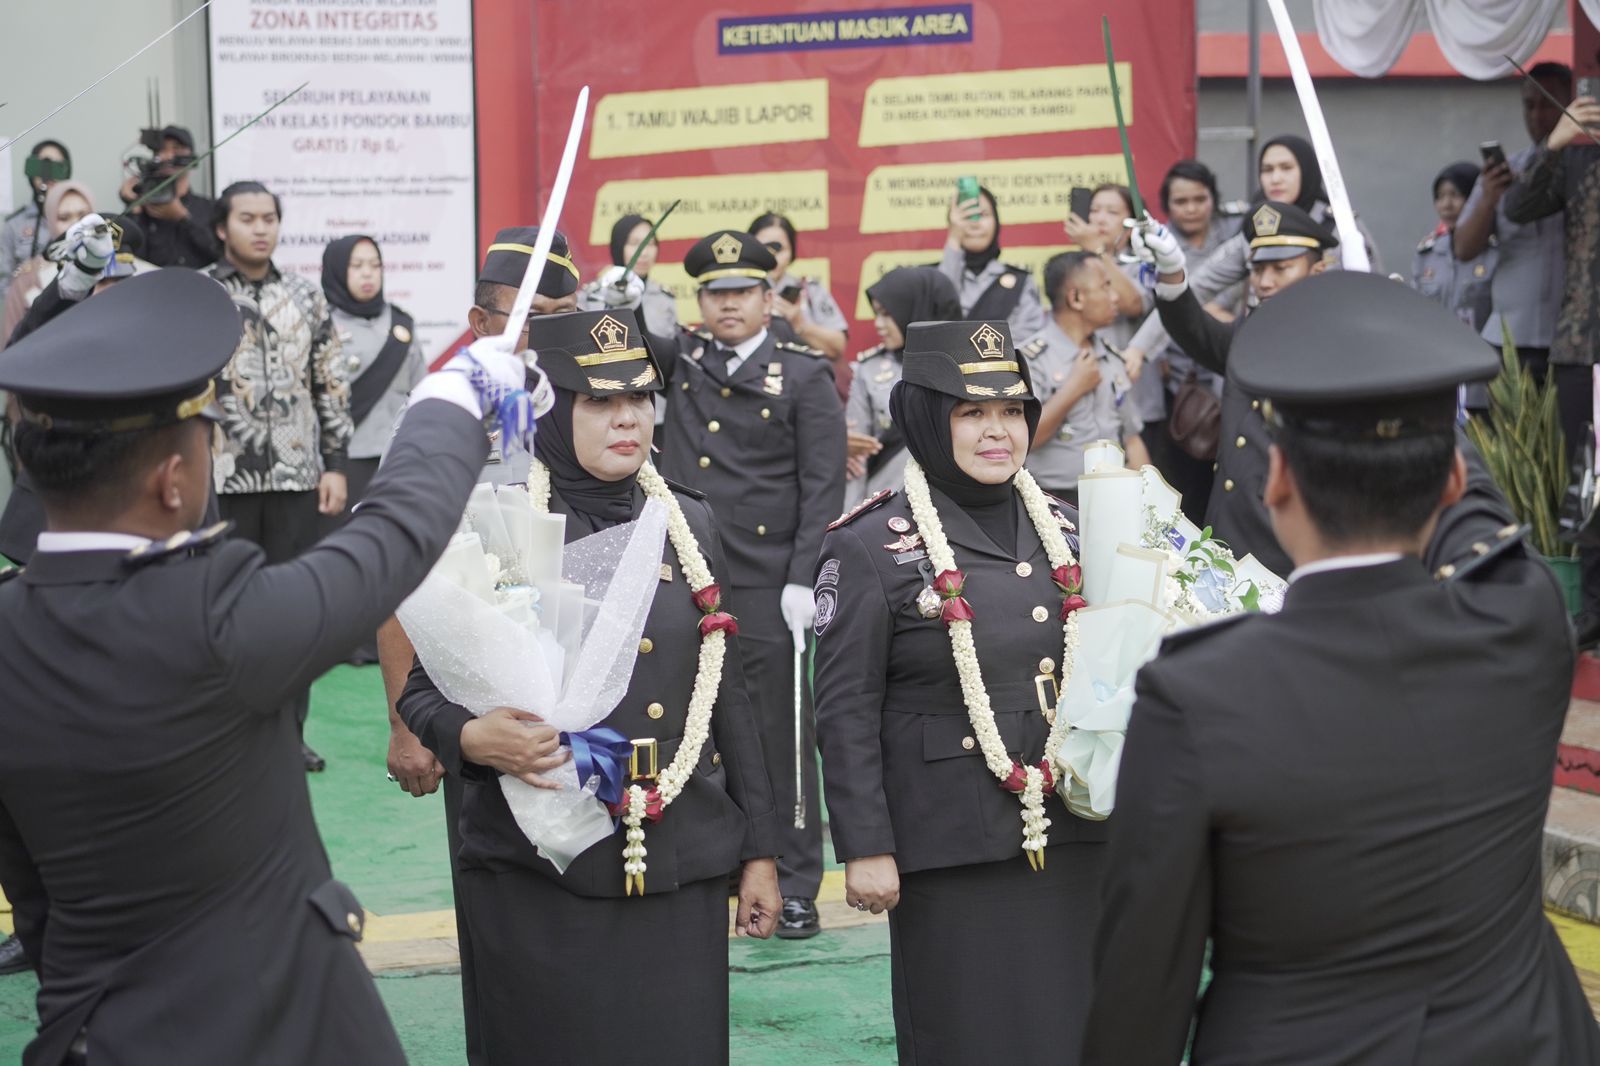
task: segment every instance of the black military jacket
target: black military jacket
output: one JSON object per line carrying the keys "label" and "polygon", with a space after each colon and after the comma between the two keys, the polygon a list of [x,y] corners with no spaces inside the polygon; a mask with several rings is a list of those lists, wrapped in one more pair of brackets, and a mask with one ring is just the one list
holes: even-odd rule
{"label": "black military jacket", "polygon": [[364,914],[349,889],[333,879],[311,812],[297,726],[286,699],[346,656],[419,584],[453,533],[488,447],[480,422],[449,403],[432,400],[409,411],[362,506],[342,529],[294,561],[267,567],[257,545],[213,534],[169,543],[131,559],[126,551],[38,552],[26,571],[0,585],[0,826],[0,884],[14,907],[17,932],[40,974],[38,1036],[23,1055],[27,1066],[56,1066],[85,1025],[91,1050],[105,1048],[111,1060],[184,1065],[403,1063],[404,1056],[355,944]]}
{"label": "black military jacket", "polygon": [[1540,851],[1555,752],[1570,697],[1573,644],[1560,593],[1546,564],[1502,532],[1510,517],[1492,493],[1475,489],[1443,519],[1425,558],[1305,575],[1289,588],[1283,611],[1178,634],[1140,671],[1118,788],[1084,1066],[1169,1066],[1183,1055],[1208,935],[1213,978],[1199,1007],[1191,1060],[1197,1064],[1565,1066],[1600,1062],[1597,1028],[1560,942],[1540,909]]}
{"label": "black military jacket", "polygon": [[[1219,538],[1227,542],[1238,558],[1251,553],[1271,571],[1285,577],[1294,566],[1275,538],[1262,496],[1268,467],[1269,438],[1261,411],[1261,399],[1229,379],[1224,386],[1215,479],[1205,520]],[[1245,318],[1223,324],[1205,311],[1190,288],[1174,300],[1156,301],[1162,324],[1176,344],[1199,365],[1226,377],[1228,355],[1234,333]]]}
{"label": "black military jacket", "polygon": [[[745,687],[738,641],[728,642],[711,735],[704,746],[695,774],[658,823],[646,823],[646,893],[659,893],[732,871],[742,860],[775,856],[773,799]],[[526,868],[545,875],[579,897],[624,896],[623,850],[626,835],[621,830],[578,856],[563,874],[539,854],[515,824],[494,770],[462,761],[459,732],[473,715],[440,694],[420,664],[416,664],[396,708],[411,730],[438,756],[448,772],[460,774],[467,783],[462,805],[460,866],[464,869]],[[602,723],[632,739],[656,738],[659,770],[664,770],[678,751],[698,663],[700,613],[669,539],[662,558],[672,577],[660,583],[648,616],[629,688],[614,712]],[[716,580],[726,571],[726,563],[708,507],[694,494],[678,491],[677,498]],[[575,515],[566,523],[569,542],[591,533]],[[556,493],[552,493],[551,512],[572,515]],[[737,602],[724,587],[723,609],[737,615]]]}
{"label": "black military jacket", "polygon": [[[921,550],[901,543],[917,529],[904,495],[885,493],[829,530],[814,584],[817,600],[815,685],[818,729],[831,831],[840,860],[892,853],[901,872],[1022,858],[1021,803],[989,772],[974,738],[946,626],[921,616],[915,600],[933,574]],[[1011,755],[1035,764],[1042,758],[1049,728],[1041,703],[1053,710],[1063,651],[1060,593],[1052,581],[1050,561],[1018,498],[1017,545],[1003,552],[964,512],[935,489],[932,494],[957,563],[967,578],[965,595],[976,615],[972,631],[997,725]],[[1054,793],[1046,797],[1050,843],[1104,840],[1106,825],[1073,817]],[[1076,511],[1056,503],[1063,524],[1075,521]],[[1035,684],[1041,674],[1053,675],[1053,682]]]}
{"label": "black military jacket", "polygon": [[845,480],[845,429],[843,412],[829,361],[813,350],[775,341],[770,334],[729,379],[724,360],[711,357],[714,342],[707,333],[686,330],[680,335],[676,354],[661,360],[668,382],[665,442],[659,464],[662,473],[705,494],[718,520],[730,563],[726,585],[733,588],[777,588],[790,584],[808,585],[827,523],[837,516]]}

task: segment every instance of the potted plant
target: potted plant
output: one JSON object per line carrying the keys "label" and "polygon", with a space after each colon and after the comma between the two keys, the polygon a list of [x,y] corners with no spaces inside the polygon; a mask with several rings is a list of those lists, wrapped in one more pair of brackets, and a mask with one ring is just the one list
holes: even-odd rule
{"label": "potted plant", "polygon": [[1521,363],[1508,330],[1503,331],[1502,370],[1489,387],[1489,417],[1471,419],[1465,428],[1519,523],[1529,526],[1529,541],[1550,563],[1566,596],[1569,614],[1579,611],[1581,578],[1576,545],[1562,537],[1561,514],[1573,476],[1559,417],[1553,374],[1540,384]]}

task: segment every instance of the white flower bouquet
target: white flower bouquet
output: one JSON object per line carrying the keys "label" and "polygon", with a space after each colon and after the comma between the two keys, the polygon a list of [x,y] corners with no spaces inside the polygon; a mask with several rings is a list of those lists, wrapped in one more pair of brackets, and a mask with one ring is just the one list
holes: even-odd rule
{"label": "white flower bouquet", "polygon": [[[638,643],[658,585],[668,515],[660,502],[648,501],[638,519],[563,545],[565,516],[538,513],[523,487],[479,484],[471,495],[462,526],[431,573],[396,612],[424,667],[442,695],[479,716],[503,705],[528,711],[566,733],[581,733],[608,717],[625,694],[638,651]],[[611,814],[597,796],[598,777],[579,781],[575,761],[569,760],[555,775],[566,786],[559,791],[537,789],[507,774],[499,782],[519,827],[542,855],[562,870],[585,849],[615,831]]]}
{"label": "white flower bouquet", "polygon": [[1125,470],[1122,448],[1103,440],[1086,451],[1086,471],[1079,483],[1079,524],[1085,606],[1077,611],[1079,644],[1055,713],[1067,719],[1068,729],[1056,753],[1064,770],[1056,787],[1072,814],[1092,820],[1105,819],[1114,808],[1117,777],[1138,668],[1156,655],[1162,636],[1247,610],[1275,611],[1281,605],[1285,584],[1251,556],[1236,560],[1226,545],[1182,516],[1181,497],[1153,467]]}

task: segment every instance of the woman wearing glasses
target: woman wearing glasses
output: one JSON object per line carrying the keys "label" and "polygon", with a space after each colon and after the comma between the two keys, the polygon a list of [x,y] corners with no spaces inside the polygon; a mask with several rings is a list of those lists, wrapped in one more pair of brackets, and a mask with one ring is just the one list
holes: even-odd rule
{"label": "woman wearing glasses", "polygon": [[783,215],[767,212],[752,222],[748,230],[773,253],[778,265],[768,276],[773,293],[771,329],[777,339],[799,343],[822,351],[835,365],[844,357],[848,323],[828,289],[816,279],[791,277],[789,270],[797,254],[797,234],[792,222]]}

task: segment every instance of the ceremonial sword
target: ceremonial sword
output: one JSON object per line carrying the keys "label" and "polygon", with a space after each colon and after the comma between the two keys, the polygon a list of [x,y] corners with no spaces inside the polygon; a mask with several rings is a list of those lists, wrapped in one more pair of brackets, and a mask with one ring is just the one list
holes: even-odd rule
{"label": "ceremonial sword", "polygon": [[795,804],[793,818],[793,828],[802,829],[806,828],[806,809],[803,772],[805,752],[803,742],[803,698],[804,638],[802,634],[794,652],[794,727],[795,753]]}

